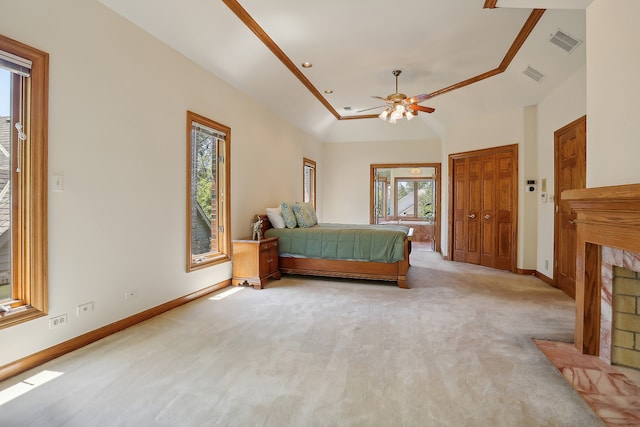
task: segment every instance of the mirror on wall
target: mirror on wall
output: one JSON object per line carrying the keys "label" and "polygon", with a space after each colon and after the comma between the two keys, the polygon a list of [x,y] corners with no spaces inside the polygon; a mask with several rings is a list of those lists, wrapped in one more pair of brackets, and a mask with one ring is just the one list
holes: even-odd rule
{"label": "mirror on wall", "polygon": [[423,245],[430,250],[439,250],[439,208],[440,186],[439,176],[440,164],[428,163],[414,163],[410,164],[385,164],[371,165],[370,223],[375,224],[402,224],[412,227],[414,231],[413,242],[419,245]]}
{"label": "mirror on wall", "polygon": [[229,162],[230,128],[189,111],[187,117],[187,224],[187,270],[190,271],[230,259],[229,216]]}

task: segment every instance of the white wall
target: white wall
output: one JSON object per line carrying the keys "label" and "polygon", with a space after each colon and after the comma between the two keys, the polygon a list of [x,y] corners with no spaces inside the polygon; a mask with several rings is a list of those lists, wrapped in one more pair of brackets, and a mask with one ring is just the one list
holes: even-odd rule
{"label": "white wall", "polygon": [[[493,147],[515,144],[519,144],[518,151],[518,255],[517,264],[518,268],[529,269],[535,268],[535,258],[536,248],[535,235],[526,230],[536,226],[536,216],[533,212],[535,208],[536,197],[534,193],[523,193],[525,179],[535,179],[537,164],[537,159],[528,153],[535,153],[535,139],[531,137],[531,132],[536,132],[534,127],[536,108],[525,107],[506,110],[492,115],[484,116],[475,120],[447,127],[443,148],[443,176],[448,176],[448,156],[451,154]],[[442,248],[445,253],[448,243],[448,227],[444,220],[442,231]],[[448,178],[447,186],[443,186],[443,195],[445,202],[443,209],[443,218],[448,218]]]}
{"label": "white wall", "polygon": [[[50,53],[49,142],[49,175],[64,175],[64,193],[49,193],[49,316],[69,314],[69,325],[51,331],[48,327],[48,316],[0,331],[0,340],[12,343],[0,352],[0,366],[131,315],[230,278],[232,265],[227,263],[187,274],[185,270],[186,174],[186,110],[191,110],[231,127],[231,184],[232,238],[248,235],[252,215],[284,200],[302,197],[302,156],[318,161],[318,173],[324,173],[321,145],[95,1],[71,0],[23,0],[3,3],[0,18],[3,35]],[[94,313],[76,318],[76,305],[94,301]],[[124,301],[125,290],[137,289],[138,298]],[[317,195],[321,198],[323,190],[320,182]]]}
{"label": "white wall", "polygon": [[326,190],[323,196],[323,211],[319,216],[320,222],[336,222],[362,224],[369,224],[370,190],[370,164],[399,163],[439,163],[441,159],[441,146],[439,141],[394,142],[327,143],[323,145],[323,156],[326,168],[318,172],[319,179],[323,181]]}
{"label": "white wall", "polygon": [[594,187],[633,183],[640,183],[640,168],[637,161],[640,156],[640,137],[637,120],[640,113],[640,59],[637,42],[640,38],[640,26],[637,21],[640,16],[640,0],[594,0],[587,10],[587,187]]}
{"label": "white wall", "polygon": [[[546,178],[547,184],[548,202],[544,203],[539,200],[537,206],[538,216],[537,239],[537,265],[536,270],[549,278],[553,278],[554,242],[554,184],[554,132],[586,114],[586,66],[581,68],[543,100],[538,105],[537,149],[538,171],[537,177],[538,181]],[[587,128],[590,129],[590,116],[587,120]],[[587,149],[587,157],[591,156]],[[548,266],[544,268],[546,259]]]}

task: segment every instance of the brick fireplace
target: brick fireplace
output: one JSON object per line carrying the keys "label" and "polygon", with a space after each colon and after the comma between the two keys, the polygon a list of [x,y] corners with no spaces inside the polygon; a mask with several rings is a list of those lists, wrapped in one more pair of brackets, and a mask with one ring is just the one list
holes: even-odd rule
{"label": "brick fireplace", "polygon": [[639,368],[632,363],[640,363],[640,331],[632,331],[640,325],[640,241],[640,183],[618,186],[570,190],[562,192],[562,200],[567,201],[576,215],[576,311],[575,346],[584,354],[595,355],[608,362]]}

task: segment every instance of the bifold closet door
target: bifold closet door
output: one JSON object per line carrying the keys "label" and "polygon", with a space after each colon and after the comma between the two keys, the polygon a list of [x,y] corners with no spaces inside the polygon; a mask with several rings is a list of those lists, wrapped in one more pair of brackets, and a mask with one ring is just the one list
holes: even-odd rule
{"label": "bifold closet door", "polygon": [[514,226],[515,210],[517,202],[515,195],[517,176],[514,150],[482,150],[489,152],[454,158],[452,163],[453,171],[453,260],[508,270],[515,270],[515,247],[516,239]]}

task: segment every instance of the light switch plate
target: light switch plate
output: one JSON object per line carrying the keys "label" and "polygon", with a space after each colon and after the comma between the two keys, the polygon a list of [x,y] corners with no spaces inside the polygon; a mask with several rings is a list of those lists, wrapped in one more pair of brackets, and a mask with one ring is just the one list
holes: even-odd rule
{"label": "light switch plate", "polygon": [[53,175],[52,177],[52,181],[51,185],[52,187],[52,191],[57,192],[63,192],[64,190],[64,180],[62,175]]}

